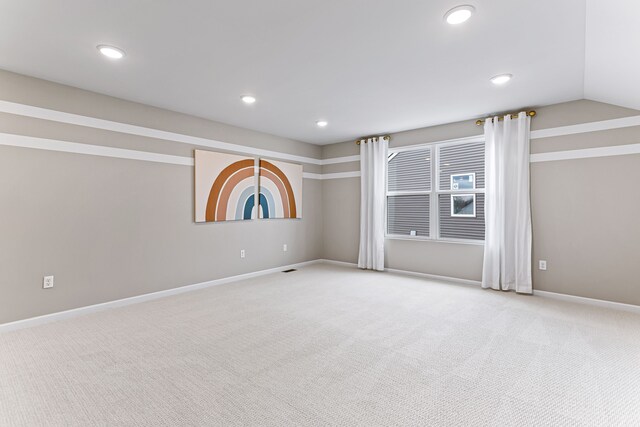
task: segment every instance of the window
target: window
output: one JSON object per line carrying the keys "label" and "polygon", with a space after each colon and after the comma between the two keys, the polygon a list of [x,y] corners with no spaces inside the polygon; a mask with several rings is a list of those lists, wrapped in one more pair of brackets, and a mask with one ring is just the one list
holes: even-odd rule
{"label": "window", "polygon": [[431,167],[431,148],[389,153],[388,160],[387,201],[387,233],[393,235],[405,235],[426,237],[430,236],[430,228],[431,180],[432,176]]}
{"label": "window", "polygon": [[391,149],[388,159],[387,202],[387,235],[391,237],[398,236],[438,240],[449,240],[484,241],[484,141],[476,141],[469,142],[464,141],[435,144],[424,147]]}

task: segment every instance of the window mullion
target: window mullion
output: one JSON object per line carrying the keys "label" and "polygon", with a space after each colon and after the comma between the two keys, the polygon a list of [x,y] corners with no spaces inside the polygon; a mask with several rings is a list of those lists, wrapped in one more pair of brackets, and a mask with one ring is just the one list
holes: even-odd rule
{"label": "window mullion", "polygon": [[431,175],[432,173],[431,182],[430,211],[430,238],[439,239],[439,217],[438,213],[439,207],[439,203],[437,193],[438,188],[439,190],[439,147],[435,145],[432,149]]}

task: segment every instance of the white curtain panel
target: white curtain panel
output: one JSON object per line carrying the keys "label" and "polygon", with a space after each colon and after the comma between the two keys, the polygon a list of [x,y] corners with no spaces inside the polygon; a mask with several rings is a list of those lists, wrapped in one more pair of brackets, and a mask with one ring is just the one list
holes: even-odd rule
{"label": "white curtain panel", "polygon": [[522,111],[515,120],[509,115],[504,117],[504,121],[499,121],[497,117],[485,120],[484,131],[486,144],[485,153],[485,242],[482,287],[500,290],[514,290],[519,293],[532,293],[531,264],[532,231],[531,226],[529,166],[530,148],[530,117]]}
{"label": "white curtain panel", "polygon": [[388,142],[381,136],[380,138],[371,138],[361,141],[360,148],[361,181],[360,238],[358,268],[384,271],[384,246],[385,232],[384,228],[385,218],[386,176]]}

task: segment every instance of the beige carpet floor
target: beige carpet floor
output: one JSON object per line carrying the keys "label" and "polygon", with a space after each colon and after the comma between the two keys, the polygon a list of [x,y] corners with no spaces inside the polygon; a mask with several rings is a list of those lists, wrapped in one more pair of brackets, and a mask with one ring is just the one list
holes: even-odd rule
{"label": "beige carpet floor", "polygon": [[93,314],[0,335],[0,426],[99,426],[260,425],[463,426],[640,426],[640,315],[541,298],[504,293],[401,276],[326,265],[313,265],[292,273],[280,273]]}

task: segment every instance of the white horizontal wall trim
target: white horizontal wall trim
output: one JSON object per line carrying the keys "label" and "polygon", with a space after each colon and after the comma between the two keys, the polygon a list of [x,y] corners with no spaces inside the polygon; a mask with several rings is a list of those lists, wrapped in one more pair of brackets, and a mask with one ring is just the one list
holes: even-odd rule
{"label": "white horizontal wall trim", "polygon": [[323,179],[322,176],[322,174],[307,172],[303,172],[303,178],[320,180]]}
{"label": "white horizontal wall trim", "polygon": [[336,164],[340,163],[359,162],[360,162],[360,155],[351,155],[353,156],[348,156],[340,157],[325,159],[322,160],[322,165]]}
{"label": "white horizontal wall trim", "polygon": [[0,133],[0,145],[65,152],[70,153],[91,155],[126,159],[139,160],[162,163],[190,166],[194,166],[194,161],[192,157],[187,157],[132,150],[98,145],[93,145],[63,141],[19,135],[3,133]]}
{"label": "white horizontal wall trim", "polygon": [[531,138],[535,139],[568,135],[575,134],[601,131],[636,126],[640,126],[640,116],[632,116],[630,117],[626,117],[593,122],[584,123],[553,128],[537,130],[531,132]]}
{"label": "white horizontal wall trim", "polygon": [[[640,126],[640,116],[633,116],[629,117],[593,122],[589,122],[580,124],[537,130],[531,132],[531,139],[539,139],[559,136],[608,130],[636,126]],[[469,137],[423,143],[391,148],[389,148],[389,152],[399,152],[416,149],[433,145],[466,141],[467,142],[476,142],[484,140],[484,134]],[[323,164],[327,164],[344,163],[358,160],[356,156],[347,156],[327,159],[323,159]]]}
{"label": "white horizontal wall trim", "polygon": [[[244,154],[274,158],[318,165],[323,165],[354,162],[359,161],[359,156],[355,155],[325,159],[318,159],[239,145],[205,138],[197,137],[124,123],[91,117],[23,104],[0,100],[0,112],[92,128],[165,140],[193,145],[225,150]],[[640,126],[640,116],[626,117],[539,130],[531,131],[531,139],[535,139],[637,126]],[[436,144],[465,141],[472,142],[483,138],[483,134],[469,137],[439,141],[394,148],[390,150],[398,152]]]}
{"label": "white horizontal wall trim", "polygon": [[[623,145],[591,148],[532,154],[529,160],[534,163],[539,162],[578,159],[597,157],[604,157],[621,155],[640,154],[640,144],[627,144]],[[474,137],[438,142],[423,144],[419,144],[390,149],[389,152],[402,152],[447,142],[459,142],[463,141],[470,142],[479,142],[485,138],[481,137]],[[336,158],[328,160],[338,160],[344,158]],[[337,161],[332,163],[341,163]],[[323,178],[327,180],[332,178]]]}
{"label": "white horizontal wall trim", "polygon": [[[124,133],[238,152],[253,155],[271,157],[320,165],[353,162],[359,161],[358,155],[326,159],[321,160],[254,148],[132,125],[0,100],[0,111],[13,114]],[[193,166],[193,159],[189,157],[177,156],[141,151],[33,137],[0,133],[0,145],[6,145],[65,152],[182,165]],[[530,158],[531,163],[550,161],[567,160],[635,154],[640,154],[640,144],[624,145],[532,154]],[[533,131],[531,135],[532,139],[549,137],[635,126],[640,126],[640,115],[622,118]],[[471,142],[483,140],[482,134],[470,137],[446,140],[393,148],[389,151],[399,152],[437,144],[454,143],[464,141]],[[319,174],[315,173],[303,173],[306,179],[337,179],[359,177],[360,171]]]}
{"label": "white horizontal wall trim", "polygon": [[[580,159],[604,157],[627,155],[640,154],[640,144],[627,144],[621,145],[583,149],[561,151],[530,154],[530,163],[566,160],[576,160]],[[323,179],[341,178],[346,176],[336,176],[340,174],[325,174]],[[419,146],[411,146],[411,149],[420,148],[431,144],[424,144]],[[395,152],[395,150],[390,150],[390,152]],[[351,172],[345,172],[346,175]],[[328,175],[337,175],[331,177]]]}
{"label": "white horizontal wall trim", "polygon": [[[115,158],[146,161],[187,166],[194,166],[194,162],[193,158],[189,157],[170,155],[111,147],[78,143],[4,133],[0,133],[0,145],[55,151]],[[323,175],[319,174],[304,172],[302,178],[323,180]]]}
{"label": "white horizontal wall trim", "polygon": [[[64,141],[5,133],[0,133],[0,145],[37,149],[116,158],[189,166],[194,166],[194,158],[142,151]],[[532,154],[529,161],[533,163],[542,162],[625,155],[640,154],[640,144],[624,145]],[[350,171],[348,172],[327,173],[323,174],[304,172],[303,177],[307,179],[327,180],[360,177],[360,171]]]}
{"label": "white horizontal wall trim", "polygon": [[573,150],[550,152],[532,154],[530,157],[530,162],[534,163],[539,162],[543,162],[565,160],[570,160],[601,157],[615,156],[636,154],[640,154],[640,144],[628,144],[626,145],[622,145]]}
{"label": "white horizontal wall trim", "polygon": [[288,269],[301,267],[319,262],[318,259],[249,273],[248,273],[175,288],[107,302],[54,313],[16,321],[4,324],[0,324],[0,333],[16,330],[48,323],[60,320],[72,318],[113,308],[126,306],[193,291],[219,285],[236,282],[242,280],[279,272]]}
{"label": "white horizontal wall trim", "polygon": [[177,142],[186,144],[206,147],[231,151],[244,154],[288,160],[305,163],[321,165],[323,160],[239,145],[205,138],[197,137],[139,126],[59,111],[0,100],[0,112],[40,119],[122,133]]}
{"label": "white horizontal wall trim", "polygon": [[360,171],[351,171],[349,172],[327,173],[323,174],[321,179],[326,180],[334,179],[349,178],[360,177]]}

